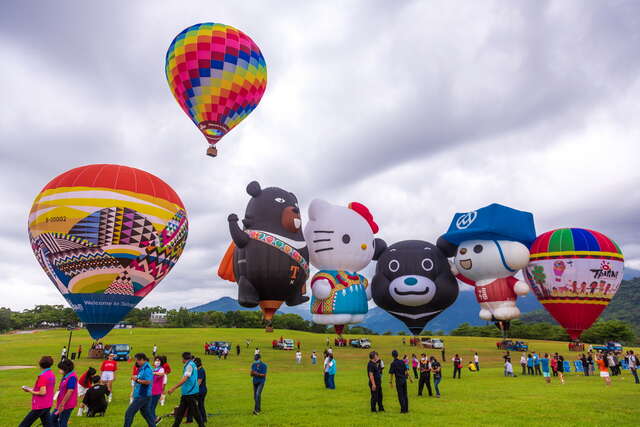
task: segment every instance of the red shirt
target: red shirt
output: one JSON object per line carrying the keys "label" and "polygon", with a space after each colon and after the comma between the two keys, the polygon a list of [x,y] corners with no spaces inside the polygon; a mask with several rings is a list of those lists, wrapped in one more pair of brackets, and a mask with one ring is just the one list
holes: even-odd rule
{"label": "red shirt", "polygon": [[102,362],[100,370],[103,371],[113,371],[113,372],[117,371],[117,362],[112,360],[106,360]]}
{"label": "red shirt", "polygon": [[87,389],[91,387],[92,383],[90,378],[87,378],[87,372],[85,371],[80,377],[78,383],[79,381],[80,386],[81,386]]}
{"label": "red shirt", "polygon": [[164,371],[166,375],[170,374],[171,372],[171,368],[169,364],[168,363],[164,363],[163,366]]}

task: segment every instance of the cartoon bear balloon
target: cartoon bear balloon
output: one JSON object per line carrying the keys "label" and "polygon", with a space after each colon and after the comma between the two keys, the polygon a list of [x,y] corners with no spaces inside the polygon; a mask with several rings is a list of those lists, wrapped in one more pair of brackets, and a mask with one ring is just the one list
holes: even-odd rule
{"label": "cartoon bear balloon", "polygon": [[517,296],[527,294],[529,289],[528,284],[513,277],[519,270],[527,266],[529,258],[529,248],[536,236],[532,213],[517,210],[498,204],[492,204],[475,211],[455,214],[448,231],[438,239],[438,247],[446,248],[447,256],[454,257],[453,271],[460,280],[475,287],[476,298],[481,308],[479,317],[485,320],[493,320],[508,327],[508,321],[520,317],[520,312],[516,304]]}
{"label": "cartoon bear balloon", "polygon": [[253,181],[247,187],[247,192],[251,197],[246,209],[242,230],[238,224],[238,217],[234,214],[229,215],[228,220],[230,233],[233,241],[221,263],[218,273],[223,279],[238,282],[238,303],[245,307],[254,307],[260,305],[267,323],[267,330],[271,330],[271,321],[274,314],[284,301],[290,306],[298,305],[309,300],[304,296],[306,279],[309,275],[308,252],[301,228],[301,221],[297,198],[294,194],[278,187],[261,188],[259,182]]}
{"label": "cartoon bear balloon", "polygon": [[347,207],[334,205],[319,199],[314,199],[309,208],[309,221],[305,227],[304,234],[309,251],[311,264],[321,270],[313,276],[311,283],[312,296],[310,308],[314,324],[334,325],[337,333],[341,334],[345,324],[353,324],[363,321],[368,311],[367,301],[372,298],[366,277],[357,273],[368,265],[374,257],[376,249],[383,247],[374,241],[374,233],[378,233],[378,227],[368,209],[362,204],[353,202]]}
{"label": "cartoon bear balloon", "polygon": [[451,271],[450,265],[446,256],[438,247],[425,241],[417,240],[409,240],[395,243],[389,247],[381,248],[375,259],[377,260],[376,271],[371,284],[373,300],[377,305],[403,322],[414,335],[418,335],[429,321],[437,316],[454,303],[458,295],[459,289],[458,283]]}

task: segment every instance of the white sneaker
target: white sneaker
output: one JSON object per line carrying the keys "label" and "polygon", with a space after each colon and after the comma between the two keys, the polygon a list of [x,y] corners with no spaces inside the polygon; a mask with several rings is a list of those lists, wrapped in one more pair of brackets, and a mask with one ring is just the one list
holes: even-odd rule
{"label": "white sneaker", "polygon": [[83,414],[83,408],[79,407],[81,408],[78,409],[77,416],[82,416]]}

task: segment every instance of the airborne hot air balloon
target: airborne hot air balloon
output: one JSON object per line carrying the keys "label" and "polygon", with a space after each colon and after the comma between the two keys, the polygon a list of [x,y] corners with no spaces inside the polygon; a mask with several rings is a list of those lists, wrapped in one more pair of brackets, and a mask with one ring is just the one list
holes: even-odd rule
{"label": "airborne hot air balloon", "polygon": [[624,258],[619,246],[611,239],[596,231],[579,228],[563,228],[544,233],[537,238],[532,245],[530,253],[530,263],[524,271],[526,279],[538,299],[546,309],[566,330],[572,340],[577,340],[583,331],[590,327],[609,303],[619,288],[623,277]]}
{"label": "airborne hot air balloon", "polygon": [[167,80],[172,93],[183,110],[200,130],[210,145],[206,153],[214,158],[218,154],[214,145],[225,135],[249,115],[257,106],[265,92],[267,81],[267,73],[265,60],[260,50],[253,40],[241,31],[230,26],[218,23],[200,23],[187,28],[175,37],[167,51],[165,70]]}
{"label": "airborne hot air balloon", "polygon": [[34,254],[47,275],[78,315],[94,339],[101,339],[138,304],[168,274],[179,258],[185,246],[188,229],[187,215],[183,203],[173,189],[159,178],[141,170],[125,166],[98,164],[75,168],[60,175],[47,184],[37,196],[31,209],[28,226],[29,236]]}

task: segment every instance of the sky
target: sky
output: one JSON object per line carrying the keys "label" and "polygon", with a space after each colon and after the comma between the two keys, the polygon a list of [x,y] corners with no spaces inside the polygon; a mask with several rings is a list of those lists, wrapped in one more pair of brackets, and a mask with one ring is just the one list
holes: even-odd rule
{"label": "sky", "polygon": [[[190,307],[236,293],[236,286],[217,278],[217,266],[230,240],[226,220],[229,213],[242,215],[249,197],[244,190],[249,181],[285,188],[297,195],[305,218],[310,201],[319,197],[336,204],[365,203],[380,226],[378,236],[390,243],[407,239],[434,241],[446,231],[454,213],[473,210],[496,202],[534,213],[537,233],[564,226],[592,227],[619,242],[629,267],[640,268],[640,119],[640,3],[632,1],[589,2],[573,1],[263,1],[179,1],[41,2],[24,0],[4,3],[0,15],[0,189],[0,305],[20,310],[39,304],[64,304],[64,300],[42,271],[28,245],[27,217],[34,198],[49,180],[74,167],[95,163],[117,163],[146,170],[170,184],[185,203],[191,225],[186,250],[173,270],[143,302],[141,306]],[[221,22],[243,30],[258,44],[267,62],[268,88],[258,108],[218,144],[218,158],[205,157],[206,141],[173,99],[164,76],[164,55],[174,35],[197,22]]]}

